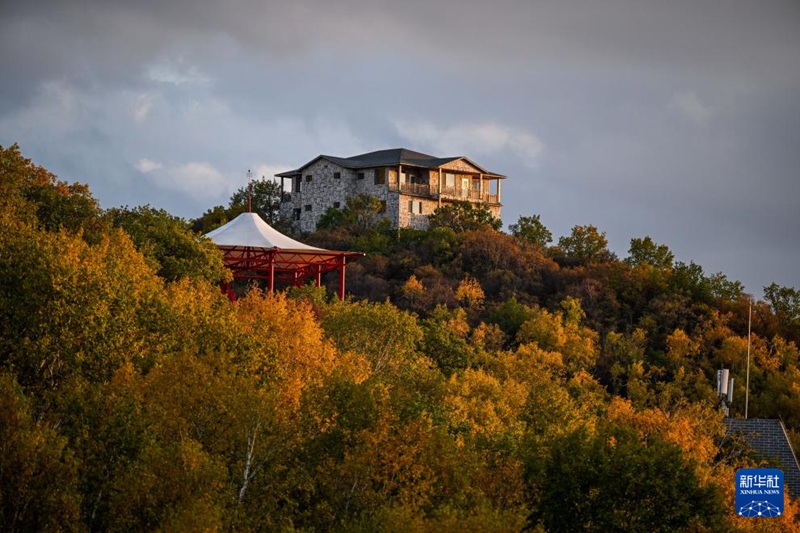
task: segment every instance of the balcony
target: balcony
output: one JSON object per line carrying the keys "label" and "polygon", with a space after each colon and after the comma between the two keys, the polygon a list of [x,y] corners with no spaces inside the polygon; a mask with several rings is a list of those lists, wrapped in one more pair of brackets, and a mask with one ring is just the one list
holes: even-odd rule
{"label": "balcony", "polygon": [[500,199],[499,194],[491,194],[488,190],[480,191],[471,188],[453,187],[442,187],[441,194],[436,190],[432,191],[429,184],[409,183],[402,183],[400,184],[392,184],[389,188],[390,191],[398,191],[404,194],[432,198],[439,198],[451,200],[459,200],[477,202],[485,202],[491,204],[500,204]]}
{"label": "balcony", "polygon": [[430,188],[429,184],[409,183],[401,183],[399,187],[400,192],[406,194],[410,194],[420,196],[431,196]]}

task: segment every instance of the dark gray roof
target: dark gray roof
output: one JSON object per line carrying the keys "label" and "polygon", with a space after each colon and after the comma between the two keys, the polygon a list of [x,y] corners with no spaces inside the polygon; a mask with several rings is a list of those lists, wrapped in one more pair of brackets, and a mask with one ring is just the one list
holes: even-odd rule
{"label": "dark gray roof", "polygon": [[771,464],[774,468],[779,468],[783,471],[784,479],[790,493],[794,497],[800,497],[800,466],[783,425],[780,419],[737,419],[729,418],[725,420],[729,433],[741,432],[750,446],[763,458],[769,461],[776,460],[781,464]]}
{"label": "dark gray roof", "polygon": [[298,169],[281,173],[275,176],[288,177],[299,174],[308,166],[320,159],[325,159],[345,168],[354,169],[370,168],[388,166],[405,165],[431,169],[437,168],[455,160],[464,159],[484,173],[497,177],[503,178],[504,176],[488,171],[465,157],[459,156],[441,158],[403,148],[397,148],[371,152],[345,158],[326,155],[320,155]]}

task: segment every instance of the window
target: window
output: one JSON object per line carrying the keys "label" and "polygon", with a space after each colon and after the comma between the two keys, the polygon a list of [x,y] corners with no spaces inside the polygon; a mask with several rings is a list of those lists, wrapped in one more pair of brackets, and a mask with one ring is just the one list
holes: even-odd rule
{"label": "window", "polygon": [[423,206],[422,202],[420,200],[418,203],[418,213],[421,214],[422,214]]}
{"label": "window", "polygon": [[301,209],[297,208],[295,208],[294,210],[293,208],[293,212],[292,216],[293,220],[300,220],[301,214]]}
{"label": "window", "polygon": [[381,185],[386,183],[386,168],[376,168],[374,176],[374,185]]}
{"label": "window", "polygon": [[335,209],[339,209],[340,207],[340,202],[335,202],[334,201],[333,206]]}
{"label": "window", "polygon": [[451,188],[455,188],[455,174],[451,173],[446,173],[445,176],[445,187]]}
{"label": "window", "polygon": [[416,201],[411,200],[410,202],[409,200],[409,213],[417,213],[422,214],[422,202],[420,201]]}
{"label": "window", "polygon": [[292,192],[300,192],[302,177],[303,176],[295,176],[292,180]]}
{"label": "window", "polygon": [[364,179],[365,175],[364,172],[358,172],[357,175],[357,179]]}
{"label": "window", "polygon": [[340,179],[341,177],[341,173],[339,172],[334,172],[333,177],[335,179]]}
{"label": "window", "polygon": [[304,207],[304,211],[308,212],[312,211],[312,205],[310,204],[306,204]]}
{"label": "window", "polygon": [[312,176],[313,175],[309,174],[305,176],[305,181],[308,182],[312,181]]}
{"label": "window", "polygon": [[414,202],[415,201],[411,200],[409,202],[409,207],[408,209],[409,213],[413,213],[414,211]]}

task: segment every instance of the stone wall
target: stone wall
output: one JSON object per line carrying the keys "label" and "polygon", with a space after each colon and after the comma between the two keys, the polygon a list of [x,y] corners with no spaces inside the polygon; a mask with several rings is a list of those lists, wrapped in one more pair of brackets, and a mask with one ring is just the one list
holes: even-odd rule
{"label": "stone wall", "polygon": [[398,212],[397,210],[398,222],[398,227],[418,229],[426,229],[428,226],[428,218],[438,206],[438,200],[396,193],[391,195],[397,197]]}
{"label": "stone wall", "polygon": [[[314,231],[321,215],[331,207],[343,208],[348,198],[362,194],[370,195],[387,201],[388,188],[386,184],[375,184],[376,169],[353,170],[342,167],[325,159],[320,159],[303,169],[299,191],[293,190],[291,194],[291,200],[281,204],[281,214],[293,222],[296,228],[304,232]],[[390,178],[387,170],[386,179]],[[337,172],[340,178],[334,177]],[[299,209],[299,220],[297,214]]]}

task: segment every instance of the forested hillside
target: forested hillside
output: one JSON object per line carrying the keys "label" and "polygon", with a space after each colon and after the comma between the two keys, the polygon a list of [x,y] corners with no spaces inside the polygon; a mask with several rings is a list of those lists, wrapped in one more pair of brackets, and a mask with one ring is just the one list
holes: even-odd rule
{"label": "forested hillside", "polygon": [[[241,208],[241,194],[191,223],[149,206],[102,210],[85,185],[64,183],[11,148],[0,148],[0,531],[196,531],[522,531],[799,531],[798,501],[787,501],[785,516],[777,519],[740,519],[734,512],[734,471],[759,462],[740,438],[727,438],[715,394],[715,369],[730,368],[737,382],[732,414],[743,415],[749,300],[740,283],[675,260],[668,247],[634,235],[627,258],[609,253],[603,233],[591,226],[578,226],[556,241],[535,215],[521,218],[504,233],[485,211],[462,204],[438,211],[428,231],[389,231],[370,198],[355,198],[341,211],[327,213],[317,234],[303,236],[311,245],[367,251],[368,256],[348,268],[349,301],[339,302],[313,286],[270,295],[257,287],[238,287],[241,297],[232,303],[219,290],[218,281],[229,276],[215,247],[194,232],[220,224]],[[772,284],[753,306],[749,416],[782,418],[797,448],[800,440],[800,293]]]}

